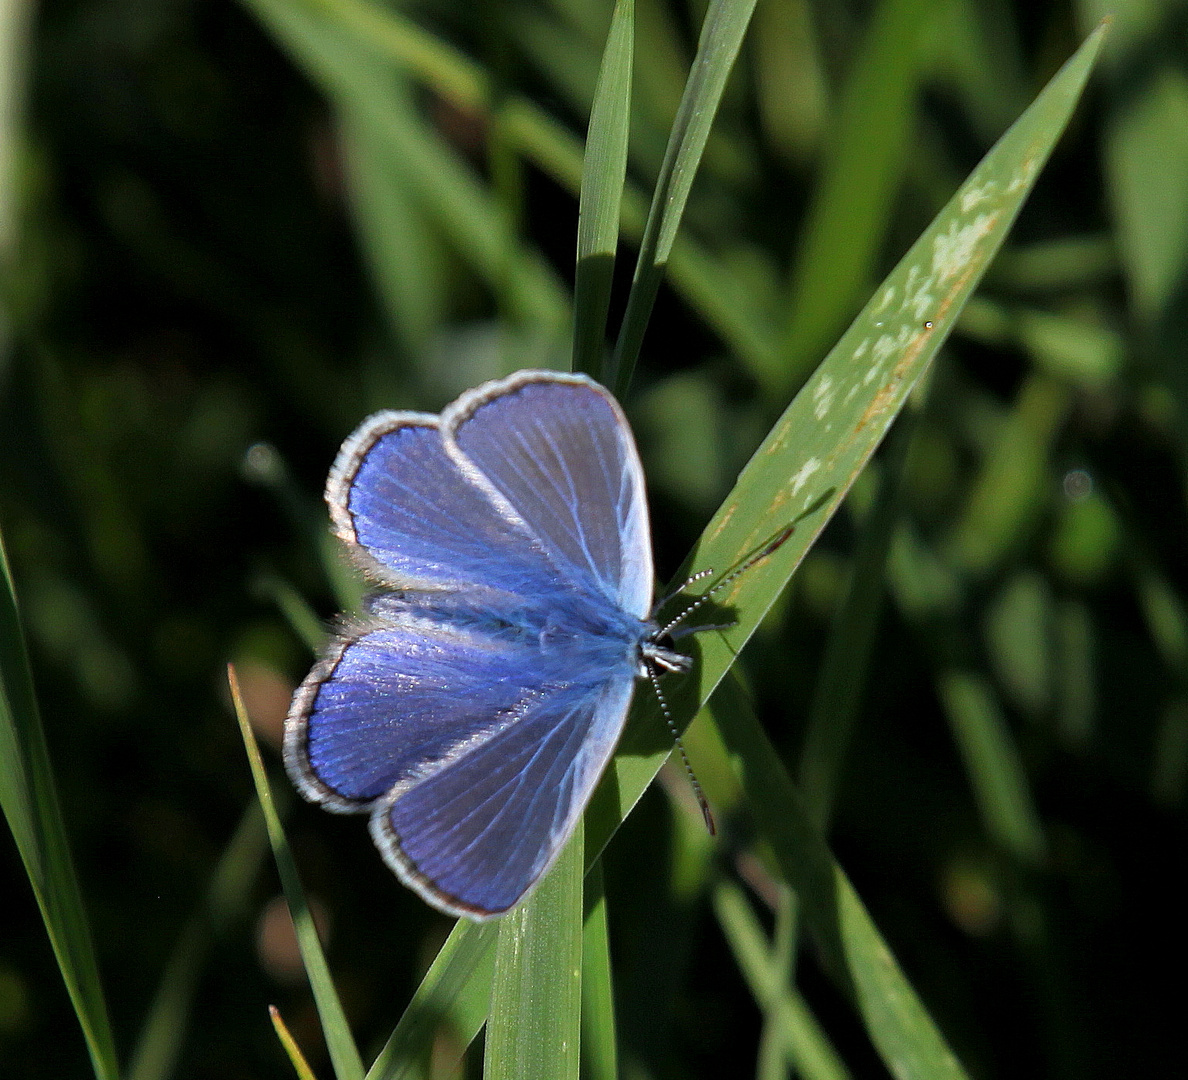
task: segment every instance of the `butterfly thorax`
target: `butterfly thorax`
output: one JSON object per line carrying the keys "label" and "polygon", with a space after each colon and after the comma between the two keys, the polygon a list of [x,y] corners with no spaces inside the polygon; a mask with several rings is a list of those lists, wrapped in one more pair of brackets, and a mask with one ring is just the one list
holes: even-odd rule
{"label": "butterfly thorax", "polygon": [[509,602],[472,605],[455,595],[380,594],[370,599],[369,608],[376,613],[399,622],[402,618],[425,619],[446,624],[538,654],[542,664],[569,666],[573,670],[609,672],[624,666],[634,669],[641,663],[644,652],[659,648],[648,643],[658,633],[654,623],[636,618],[602,598],[594,602],[585,594],[558,593],[537,603]]}

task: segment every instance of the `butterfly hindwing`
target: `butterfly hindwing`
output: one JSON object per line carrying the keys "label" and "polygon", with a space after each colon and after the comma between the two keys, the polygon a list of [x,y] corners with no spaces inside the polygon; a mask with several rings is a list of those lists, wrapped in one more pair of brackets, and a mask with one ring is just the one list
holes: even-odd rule
{"label": "butterfly hindwing", "polygon": [[409,783],[467,747],[483,741],[516,720],[540,694],[547,675],[536,647],[504,639],[479,627],[466,627],[412,610],[389,607],[382,616],[351,627],[334,642],[295,695],[286,730],[285,758],[290,774],[305,797],[344,812],[365,810],[399,783]]}
{"label": "butterfly hindwing", "polygon": [[600,686],[561,685],[547,688],[538,703],[513,725],[424,780],[400,791],[373,810],[372,833],[387,861],[407,883],[440,908],[478,918],[498,914],[515,904],[548,870],[568,840],[619,738],[632,693],[635,672],[625,668]]}

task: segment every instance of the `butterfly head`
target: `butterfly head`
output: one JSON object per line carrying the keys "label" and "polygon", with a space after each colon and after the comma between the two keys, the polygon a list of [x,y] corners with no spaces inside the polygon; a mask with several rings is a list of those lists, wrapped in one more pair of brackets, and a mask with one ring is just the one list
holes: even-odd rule
{"label": "butterfly head", "polygon": [[671,672],[686,673],[692,669],[693,658],[676,650],[671,635],[657,628],[640,646],[641,675],[646,675],[649,666]]}

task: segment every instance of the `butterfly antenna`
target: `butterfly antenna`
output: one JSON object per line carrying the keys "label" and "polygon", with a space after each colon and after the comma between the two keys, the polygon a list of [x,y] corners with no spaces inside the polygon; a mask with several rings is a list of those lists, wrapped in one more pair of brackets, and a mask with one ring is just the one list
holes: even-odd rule
{"label": "butterfly antenna", "polygon": [[[659,631],[658,638],[670,633],[693,613],[705,604],[709,599],[759,562],[771,555],[789,539],[794,531],[794,525],[789,525],[779,531],[733,570],[728,573],[705,593],[683,610]],[[685,585],[712,574],[712,570],[706,570],[693,575]]]}
{"label": "butterfly antenna", "polygon": [[703,790],[693,770],[682,740],[660,686],[658,674],[654,664],[647,662],[645,666],[659,702],[662,713],[681,757],[687,776],[692,787],[708,831],[711,836],[716,836],[716,824]]}
{"label": "butterfly antenna", "polygon": [[652,611],[653,617],[673,598],[697,582],[713,575],[713,569],[704,569],[693,574],[679,585],[671,589],[654,604]]}

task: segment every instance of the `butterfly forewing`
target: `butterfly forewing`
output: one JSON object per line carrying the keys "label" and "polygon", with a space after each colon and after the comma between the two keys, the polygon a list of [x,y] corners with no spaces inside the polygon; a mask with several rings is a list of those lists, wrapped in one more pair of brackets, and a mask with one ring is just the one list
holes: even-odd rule
{"label": "butterfly forewing", "polygon": [[389,587],[464,592],[477,603],[497,604],[508,594],[541,593],[557,578],[557,569],[509,508],[493,501],[488,490],[467,476],[445,449],[437,417],[414,413],[386,412],[370,417],[344,445],[331,473],[326,493],[336,531],[371,573]]}
{"label": "butterfly forewing", "polygon": [[641,618],[651,606],[653,586],[649,528],[642,470],[629,429],[619,407],[606,390],[579,376],[548,376],[525,373],[469,393],[443,414],[443,425],[460,450],[495,487],[541,542],[549,555],[575,583],[590,580],[608,601]]}

